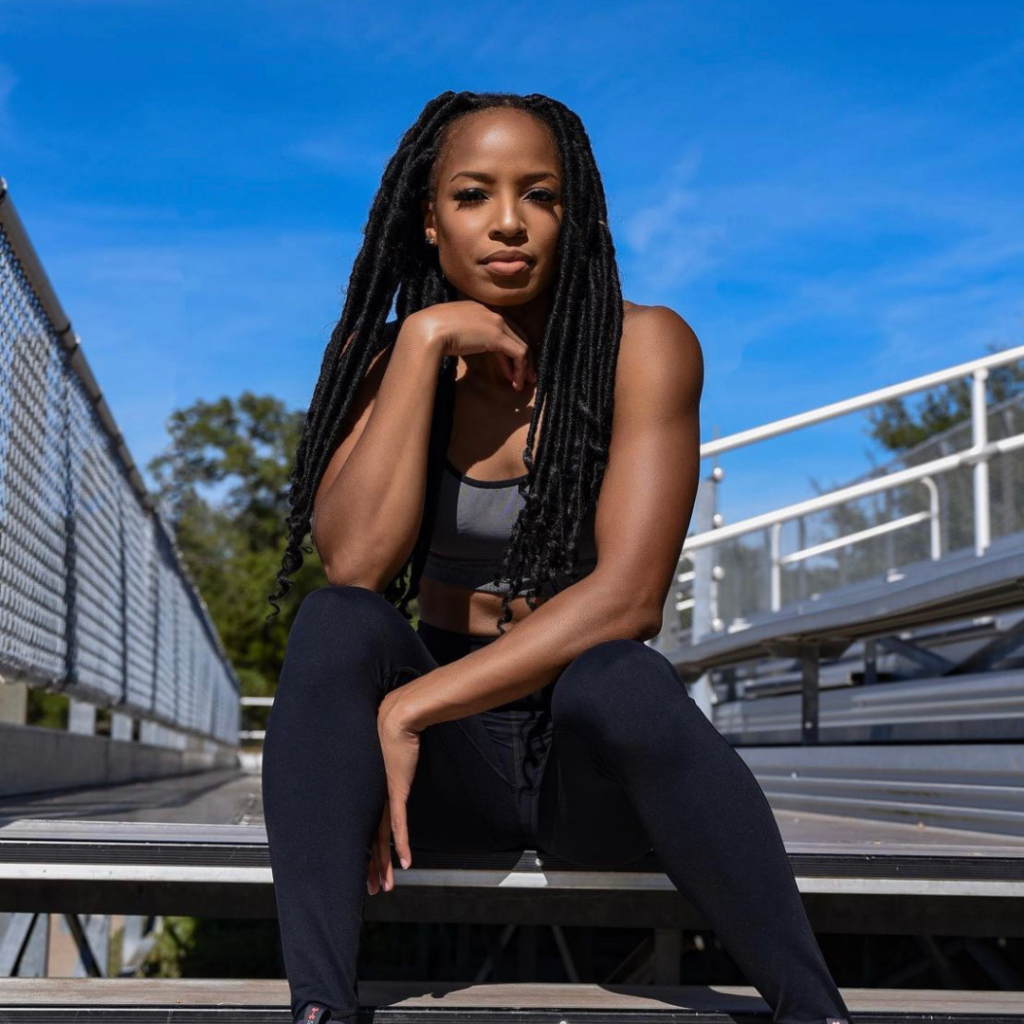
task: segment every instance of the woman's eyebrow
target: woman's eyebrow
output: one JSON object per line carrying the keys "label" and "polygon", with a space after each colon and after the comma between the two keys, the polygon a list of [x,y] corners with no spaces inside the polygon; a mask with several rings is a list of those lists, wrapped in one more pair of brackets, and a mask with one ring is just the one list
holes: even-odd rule
{"label": "woman's eyebrow", "polygon": [[[460,176],[464,176],[480,181],[489,183],[495,180],[494,176],[484,172],[466,170],[457,172],[451,176],[450,181]],[[557,179],[557,175],[553,172],[549,171],[539,171],[527,173],[521,176],[520,180],[524,182],[529,181],[534,181],[549,177]]]}

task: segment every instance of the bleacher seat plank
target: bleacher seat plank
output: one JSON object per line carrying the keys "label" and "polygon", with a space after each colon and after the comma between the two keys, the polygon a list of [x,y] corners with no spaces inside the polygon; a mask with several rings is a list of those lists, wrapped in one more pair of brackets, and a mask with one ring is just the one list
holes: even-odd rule
{"label": "bleacher seat plank", "polygon": [[[0,879],[13,880],[44,870],[50,879],[267,883],[271,878],[265,828],[261,825],[229,825],[118,821],[23,819],[0,823]],[[892,883],[902,884],[908,892],[917,881],[953,895],[1024,896],[1024,839],[869,821],[784,812],[777,816],[795,870],[805,891],[835,891],[836,887],[863,894],[892,890]],[[415,860],[412,868],[395,872],[399,885],[456,884],[471,886],[512,885],[525,887],[600,888],[607,886],[661,890],[673,887],[653,853],[613,870],[584,867],[536,850],[478,853],[415,850]]]}
{"label": "bleacher seat plank", "polygon": [[855,639],[968,616],[1019,608],[1024,600],[1024,552],[1017,543],[1010,548],[996,540],[985,554],[977,557],[972,551],[951,553],[939,561],[906,567],[901,578],[890,581],[874,579],[842,588],[838,593],[794,601],[779,611],[734,632],[717,633],[664,654],[685,679],[694,680],[711,669],[777,653],[787,645],[814,642],[834,645],[839,652]]}
{"label": "bleacher seat plank", "polygon": [[[652,986],[557,983],[360,982],[361,1017],[388,1024],[403,1021],[460,1022],[506,1020],[555,1024],[559,1021],[618,1022],[680,1022],[699,1024],[745,1018],[771,1020],[767,1004],[751,986]],[[0,981],[0,1019],[6,1024],[40,1024],[71,1020],[96,1024],[101,1021],[164,1022],[215,1020],[223,1024],[289,1021],[287,982],[274,979],[199,979],[13,978]],[[938,1024],[1023,1024],[1024,1008],[1019,993],[991,991],[957,991],[922,989],[841,989],[856,1023],[929,1021]]]}
{"label": "bleacher seat plank", "polygon": [[[217,771],[124,784],[0,798],[0,911],[183,914],[244,918],[273,918],[276,910],[260,796],[260,776],[248,773]],[[1024,836],[784,809],[773,808],[812,924],[827,931],[1024,936]],[[396,867],[396,890],[366,901],[366,920],[534,923],[591,926],[704,928],[708,924],[676,890],[653,854],[620,868],[593,870],[532,850],[456,855],[415,849],[414,866],[407,872]]]}

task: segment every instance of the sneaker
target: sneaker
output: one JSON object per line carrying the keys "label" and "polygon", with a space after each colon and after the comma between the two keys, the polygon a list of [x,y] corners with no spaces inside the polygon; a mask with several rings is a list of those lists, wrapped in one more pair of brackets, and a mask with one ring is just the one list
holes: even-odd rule
{"label": "sneaker", "polygon": [[315,1004],[310,1004],[305,1007],[300,1015],[293,1024],[326,1024],[334,1019],[329,1009],[323,1006]]}

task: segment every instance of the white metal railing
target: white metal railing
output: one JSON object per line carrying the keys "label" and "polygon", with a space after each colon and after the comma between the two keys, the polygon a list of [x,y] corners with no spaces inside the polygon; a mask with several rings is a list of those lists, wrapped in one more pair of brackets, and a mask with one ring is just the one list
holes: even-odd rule
{"label": "white metal railing", "polygon": [[[911,394],[983,371],[982,383],[987,376],[988,369],[1024,359],[1024,344],[902,382],[777,420],[704,443],[700,448],[701,459],[707,458],[831,419],[880,404],[885,401]],[[982,408],[984,408],[984,390],[982,390]]]}
{"label": "white metal railing", "polygon": [[[695,584],[695,573],[682,567],[695,552],[714,547],[764,528],[770,529],[770,610],[780,610],[782,573],[784,566],[926,521],[930,522],[930,558],[941,558],[940,509],[935,476],[966,466],[973,466],[974,553],[981,556],[991,544],[989,461],[992,457],[1024,448],[1024,432],[993,441],[988,440],[988,411],[986,382],[990,369],[1024,360],[1024,345],[1009,349],[752,428],[702,444],[699,455],[704,459],[763,441],[951,381],[971,376],[972,443],[967,449],[851,485],[725,526],[717,513],[712,519],[712,528],[687,537],[681,549],[675,584]],[[929,497],[929,509],[782,554],[780,539],[782,524],[808,514],[917,482],[926,486]],[[694,606],[696,596],[682,597],[675,586],[667,597],[664,630],[653,643],[663,650],[679,645],[678,612]],[[712,475],[715,483],[724,476],[718,466]],[[725,627],[716,617],[712,627],[716,631]]]}
{"label": "white metal railing", "polygon": [[[244,713],[244,708],[249,707],[271,707],[274,702],[274,696],[241,696],[239,699],[240,709],[240,713]],[[258,740],[262,742],[265,738],[266,730],[254,730],[247,729],[238,731],[240,740]]]}

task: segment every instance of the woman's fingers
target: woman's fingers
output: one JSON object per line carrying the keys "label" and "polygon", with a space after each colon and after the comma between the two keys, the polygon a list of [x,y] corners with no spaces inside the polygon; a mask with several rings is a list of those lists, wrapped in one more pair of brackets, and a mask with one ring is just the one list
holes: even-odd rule
{"label": "woman's fingers", "polygon": [[498,362],[503,374],[517,390],[521,390],[527,379],[534,383],[538,380],[534,365],[533,352],[525,338],[519,334],[516,328],[503,319],[499,319],[500,348],[492,349],[492,353]]}
{"label": "woman's fingers", "polygon": [[516,376],[517,382],[517,389],[521,391],[524,386],[529,369],[529,348],[524,344],[517,360],[517,372]]}
{"label": "woman's fingers", "polygon": [[512,336],[507,339],[506,346],[506,355],[511,373],[507,374],[514,388],[521,390],[530,368],[529,363],[529,349],[527,345],[516,337]]}
{"label": "woman's fingers", "polygon": [[405,867],[411,863],[411,852],[408,833],[405,800],[392,802],[391,821],[391,829],[394,839],[395,849],[400,861]]}
{"label": "woman's fingers", "polygon": [[379,885],[379,876],[377,864],[376,839],[371,845],[371,849],[368,868],[367,885],[367,890],[370,895],[375,894]]}
{"label": "woman's fingers", "polygon": [[502,373],[510,383],[513,381],[513,361],[507,354],[497,351],[492,352],[500,368]]}
{"label": "woman's fingers", "polygon": [[385,892],[390,892],[394,887],[394,881],[390,841],[390,809],[386,806],[379,833],[380,842],[378,856],[378,865],[382,886]]}
{"label": "woman's fingers", "polygon": [[415,726],[401,721],[393,703],[385,707],[385,703],[398,691],[394,691],[382,701],[382,710],[378,712],[378,728],[387,781],[387,800],[390,813],[390,827],[396,851],[404,868],[408,867],[412,860],[408,833],[406,805],[412,788],[419,756],[420,744],[420,731]]}
{"label": "woman's fingers", "polygon": [[521,364],[514,358],[503,353],[494,352],[495,356],[503,374],[513,387],[518,379],[521,387],[523,379],[527,379],[532,383],[536,384],[538,377],[533,365],[532,354],[526,361],[525,368],[521,368]]}
{"label": "woman's fingers", "polygon": [[393,886],[393,876],[391,878],[390,832],[390,810],[386,798],[384,809],[377,833],[377,866],[378,888],[388,892]]}
{"label": "woman's fingers", "polygon": [[[516,352],[504,352],[494,351],[493,354],[498,362],[503,374],[513,387],[517,387],[517,382],[521,381],[523,377],[522,361]],[[523,386],[519,383],[518,387]]]}
{"label": "woman's fingers", "polygon": [[526,334],[513,320],[502,318],[501,325],[514,346],[516,371],[514,386],[521,390],[527,376],[531,374],[532,355]]}
{"label": "woman's fingers", "polygon": [[[386,798],[383,814],[370,846],[370,855],[368,867],[367,888],[369,894],[374,895],[381,891],[389,891],[393,886],[393,874],[390,864],[390,814]],[[383,884],[387,877],[388,885]]]}

